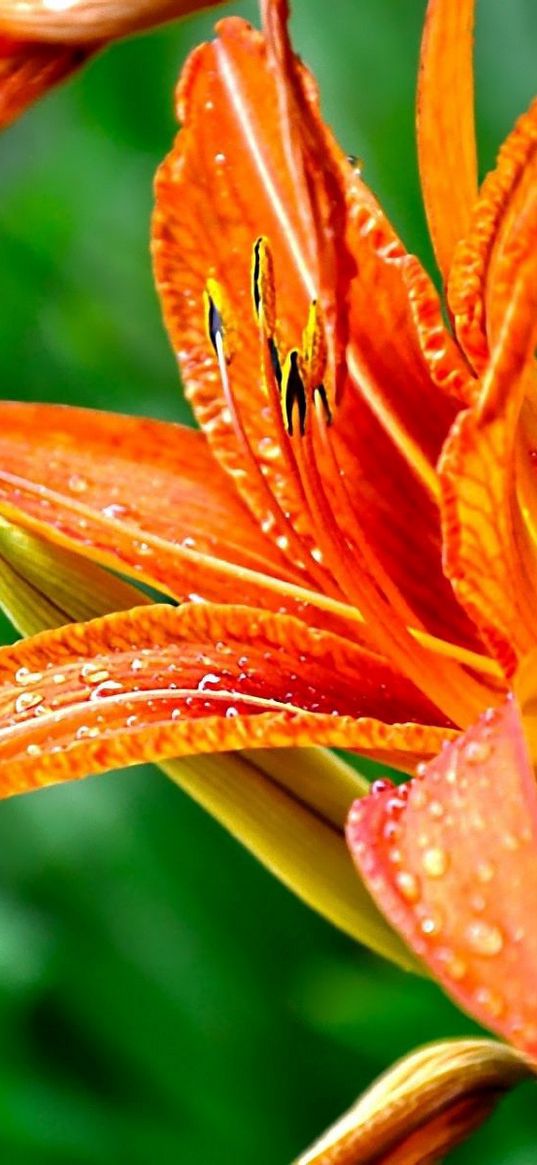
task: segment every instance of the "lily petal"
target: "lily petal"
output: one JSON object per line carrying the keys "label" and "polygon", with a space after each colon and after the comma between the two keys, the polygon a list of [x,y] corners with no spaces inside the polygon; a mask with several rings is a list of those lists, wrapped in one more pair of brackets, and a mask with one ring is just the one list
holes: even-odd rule
{"label": "lily petal", "polygon": [[[160,766],[179,786],[203,806],[296,894],[351,936],[407,969],[416,969],[409,951],[385,922],[365,889],[358,895],[344,839],[343,826],[350,801],[368,791],[369,783],[345,762],[325,749],[275,749],[219,754],[217,758],[195,756],[162,762]],[[91,618],[107,608],[112,610],[133,605],[131,596],[141,597],[139,592],[78,557],[46,544],[31,535],[0,521],[0,605],[16,616],[17,625],[27,635],[70,621],[70,616]]]}
{"label": "lily petal", "polygon": [[103,518],[102,546],[106,546],[104,526],[111,523],[122,529],[150,534],[169,543],[254,569],[285,574],[283,559],[262,534],[239,499],[231,483],[215,463],[203,435],[184,426],[134,417],[63,406],[0,402],[0,496],[16,505],[19,490],[34,489],[33,513],[52,525],[60,497],[65,511],[72,502],[72,521],[80,527],[80,540],[84,542],[84,518],[89,510],[94,519]]}
{"label": "lily petal", "polygon": [[93,53],[90,49],[63,45],[45,44],[29,44],[4,36],[0,22],[0,130],[6,128],[39,98],[82,66]]}
{"label": "lily petal", "polygon": [[450,1040],[422,1048],[401,1060],[380,1077],[355,1104],[307,1151],[296,1161],[295,1165],[407,1165],[431,1165],[444,1159],[444,1154],[462,1141],[486,1119],[503,1094],[531,1074],[530,1065],[514,1051],[490,1040]]}
{"label": "lily petal", "polygon": [[[490,269],[495,243],[512,208],[517,202],[523,180],[534,162],[537,145],[537,99],[526,113],[522,115],[500,149],[496,168],[485,178],[466,233],[462,236],[455,250],[447,288],[448,303],[453,317],[458,340],[473,368],[480,374],[484,372],[488,363],[492,343],[487,315],[487,301],[492,282]],[[478,395],[479,383],[474,381],[474,397]]]}
{"label": "lily petal", "polygon": [[346,831],[356,864],[382,910],[457,1002],[478,1020],[533,1056],[537,1055],[537,937],[534,923],[537,906],[537,790],[517,705],[510,700],[501,708],[488,713],[458,741],[446,748],[407,789],[387,789],[353,806]]}
{"label": "lily petal", "polygon": [[477,194],[477,165],[474,117],[473,52],[473,33],[475,0],[429,0],[421,50],[417,113],[417,131],[420,174],[429,228],[439,268],[446,281],[448,276],[455,246],[466,233],[471,213]]}
{"label": "lily petal", "polygon": [[[379,664],[338,637],[308,630],[300,621],[247,608],[189,604],[181,608],[150,606],[46,633],[0,651],[0,791],[5,794],[145,760],[240,748],[322,744],[351,748],[413,768],[421,755],[428,756],[455,733],[445,728],[427,728],[418,724],[386,724],[370,717],[369,709],[379,710]],[[391,709],[404,710],[391,684],[386,684],[382,714],[389,722]]]}
{"label": "lily petal", "polygon": [[52,3],[48,0],[27,0],[22,4],[15,0],[0,0],[0,31],[15,37],[32,41],[56,42],[60,44],[81,44],[119,38],[158,24],[183,16],[189,12],[216,5],[219,0],[71,0],[67,3]]}
{"label": "lily petal", "polygon": [[532,558],[517,508],[515,444],[520,411],[534,376],[533,356],[537,337],[537,284],[534,254],[519,269],[477,405],[459,416],[446,443],[439,466],[443,492],[443,522],[445,546],[445,568],[457,595],[508,674],[513,671],[516,661],[529,651],[537,636],[537,619],[531,582]]}
{"label": "lily petal", "polygon": [[109,41],[182,16],[195,10],[217,4],[222,0],[72,0],[68,3],[49,3],[45,0],[27,0],[22,4],[15,0],[0,0],[0,129],[4,129],[38,99],[84,64]]}

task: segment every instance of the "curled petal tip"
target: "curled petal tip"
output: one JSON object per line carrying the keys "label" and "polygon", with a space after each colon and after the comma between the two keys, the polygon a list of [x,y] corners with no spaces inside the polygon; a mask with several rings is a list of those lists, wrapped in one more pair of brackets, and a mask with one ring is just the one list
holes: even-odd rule
{"label": "curled petal tip", "polygon": [[444,1154],[460,1143],[486,1119],[502,1094],[528,1076],[531,1068],[524,1058],[512,1050],[492,1041],[479,1040],[451,1040],[427,1046],[406,1057],[390,1069],[304,1154],[296,1161],[294,1165],[366,1165],[380,1161],[396,1165],[431,1165],[444,1159]]}

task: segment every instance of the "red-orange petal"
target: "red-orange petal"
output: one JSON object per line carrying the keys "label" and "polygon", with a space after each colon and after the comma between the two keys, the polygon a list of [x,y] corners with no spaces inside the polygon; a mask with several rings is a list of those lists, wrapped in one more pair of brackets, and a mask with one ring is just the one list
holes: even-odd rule
{"label": "red-orange petal", "polygon": [[446,280],[448,276],[455,246],[467,231],[471,211],[477,195],[477,166],[474,118],[473,51],[473,33],[475,0],[429,0],[421,49],[417,112],[417,132],[420,175],[430,233],[439,267]]}
{"label": "red-orange petal", "polygon": [[537,792],[518,708],[512,700],[485,716],[426,767],[424,775],[402,788],[387,789],[354,804],[346,831],[353,858],[381,909],[447,990],[466,1011],[525,1051],[537,1056],[537,932],[534,924],[537,908]]}
{"label": "red-orange petal", "polygon": [[211,456],[202,434],[182,426],[55,406],[26,405],[0,402],[0,512],[17,524],[30,528],[38,535],[180,599],[192,597],[222,602],[236,602],[238,595],[245,604],[299,615],[306,623],[329,628],[360,642],[371,640],[358,612],[304,587],[301,578],[264,537]]}
{"label": "red-orange petal", "polygon": [[[512,208],[517,203],[523,179],[534,163],[537,147],[537,99],[520,118],[502,146],[498,156],[497,166],[485,179],[474,207],[468,229],[455,251],[447,288],[448,300],[458,340],[473,368],[480,374],[486,369],[492,342],[488,317],[488,288],[491,284],[491,266],[496,241]],[[480,384],[475,382],[475,396]]]}
{"label": "red-orange petal", "polygon": [[[264,537],[229,481],[214,461],[203,434],[184,426],[141,418],[62,406],[0,402],[0,497],[5,503],[30,509],[30,502],[23,504],[22,493],[33,489],[34,500],[31,512],[53,525],[53,512],[62,505],[66,513],[72,504],[72,520],[79,518],[80,542],[88,537],[84,523],[88,511],[110,528],[112,544],[114,526],[123,531],[152,535],[171,544],[232,563],[289,577],[283,558]],[[138,557],[144,561],[144,547]]]}
{"label": "red-orange petal", "polygon": [[199,9],[217,5],[221,0],[71,0],[67,3],[55,3],[48,0],[26,0],[22,4],[16,0],[0,0],[0,32],[31,41],[55,42],[59,44],[83,44],[100,40],[116,39],[166,21],[178,18]]}
{"label": "red-orange petal", "polygon": [[504,316],[477,405],[458,417],[445,446],[439,466],[443,492],[442,504],[446,571],[457,595],[509,675],[517,659],[522,657],[537,640],[537,623],[532,558],[516,495],[516,437],[523,400],[534,384],[533,356],[537,337],[537,284],[532,231],[525,236],[528,254],[513,275],[509,301],[504,301]]}
{"label": "red-orange petal", "polygon": [[307,630],[298,620],[244,608],[189,604],[179,608],[149,606],[48,632],[0,651],[0,792],[4,795],[114,767],[188,754],[242,748],[324,744],[357,749],[414,766],[418,756],[430,756],[441,740],[454,736],[449,730],[412,724],[382,724],[375,716],[407,715],[409,688],[402,680],[397,689],[379,661],[335,636]]}
{"label": "red-orange petal", "polygon": [[0,130],[6,128],[32,104],[50,89],[65,79],[87,61],[94,49],[52,44],[29,44],[3,36],[0,24]]}

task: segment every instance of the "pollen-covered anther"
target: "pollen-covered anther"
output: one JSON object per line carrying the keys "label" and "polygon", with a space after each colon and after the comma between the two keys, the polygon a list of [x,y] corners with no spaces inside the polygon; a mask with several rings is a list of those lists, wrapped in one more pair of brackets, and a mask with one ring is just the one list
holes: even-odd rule
{"label": "pollen-covered anther", "polygon": [[303,362],[308,386],[312,391],[322,386],[326,375],[328,352],[324,322],[322,310],[317,300],[313,300],[310,305],[307,322],[303,332],[302,349]]}
{"label": "pollen-covered anther", "polygon": [[307,399],[304,380],[301,354],[296,349],[292,349],[287,356],[283,367],[282,378],[282,403],[288,435],[293,436],[295,429],[295,421],[298,417],[298,430],[303,437],[306,429]]}
{"label": "pollen-covered anther", "polygon": [[267,239],[261,235],[255,242],[252,255],[252,295],[255,317],[266,333],[269,339],[273,339],[276,329],[276,297],[274,267],[272,253]]}
{"label": "pollen-covered anther", "polygon": [[209,277],[204,292],[205,321],[208,339],[220,362],[223,358],[227,364],[231,361],[233,349],[233,336],[235,330],[231,313],[225,301],[225,297],[221,286],[215,278]]}

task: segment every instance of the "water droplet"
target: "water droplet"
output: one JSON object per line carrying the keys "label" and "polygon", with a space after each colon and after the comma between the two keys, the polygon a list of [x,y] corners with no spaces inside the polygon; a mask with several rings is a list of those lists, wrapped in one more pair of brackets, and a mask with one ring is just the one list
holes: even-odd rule
{"label": "water droplet", "polygon": [[111,680],[106,680],[93,688],[90,694],[90,700],[94,701],[123,690],[123,685],[117,681]]}
{"label": "water droplet", "polygon": [[411,792],[411,804],[414,809],[421,810],[427,805],[427,794],[421,785],[414,785]]}
{"label": "water droplet", "polygon": [[25,667],[21,667],[16,671],[14,678],[16,683],[22,686],[36,684],[42,681],[43,677],[42,673],[37,671],[32,671]]}
{"label": "water droplet", "polygon": [[275,460],[279,458],[281,453],[280,445],[270,436],[263,436],[258,443],[258,451],[261,457],[267,460]]}
{"label": "water droplet", "polygon": [[494,956],[500,953],[503,947],[503,935],[499,928],[482,920],[475,919],[466,928],[466,937],[469,945],[478,955],[487,956]]}
{"label": "water droplet", "polygon": [[428,811],[431,817],[438,820],[444,816],[444,807],[438,800],[434,800],[429,803]]}
{"label": "water droplet", "polygon": [[226,161],[226,155],[222,152],[217,152],[214,157],[215,164],[219,166],[223,165]]}
{"label": "water droplet", "polygon": [[281,535],[276,538],[276,544],[280,550],[284,551],[284,552],[288,550],[289,546],[289,538],[285,535]]}
{"label": "water droplet", "polygon": [[420,887],[419,882],[415,875],[407,871],[399,871],[395,876],[395,883],[401,895],[408,901],[413,903],[418,901],[420,897]]}
{"label": "water droplet", "polygon": [[489,759],[492,751],[492,746],[488,741],[472,740],[467,743],[463,749],[463,756],[467,763],[471,765],[476,765],[484,763]]}
{"label": "water droplet", "polygon": [[430,936],[434,936],[440,932],[443,924],[443,919],[439,911],[433,912],[431,911],[423,917],[420,923],[420,928],[423,934]]}
{"label": "water droplet", "polygon": [[233,718],[239,715],[238,709],[233,706],[229,706],[226,710],[226,718]]}
{"label": "water droplet", "polygon": [[68,480],[68,487],[72,492],[81,493],[87,489],[87,481],[81,476],[75,473],[70,476]]}
{"label": "water droplet", "polygon": [[484,1008],[495,1018],[499,1018],[505,1010],[505,1000],[499,993],[485,986],[481,986],[475,991],[474,998],[476,1005]]}
{"label": "water droplet", "polygon": [[442,965],[446,974],[456,981],[462,980],[467,972],[467,965],[462,958],[449,948],[443,947],[436,951],[436,956]]}
{"label": "water droplet", "polygon": [[311,550],[311,556],[318,564],[322,565],[324,558],[323,553],[321,549],[317,547],[313,547]]}
{"label": "water droplet", "polygon": [[15,699],[15,712],[19,714],[38,707],[43,701],[43,696],[37,693],[27,692],[23,692]]}
{"label": "water droplet", "polygon": [[92,685],[101,683],[109,679],[110,673],[105,669],[97,667],[93,661],[82,665],[80,672],[80,678],[84,680],[89,684]]}
{"label": "water droplet", "polygon": [[52,677],[52,682],[57,685],[65,683],[67,679],[66,675],[62,673],[55,673]]}
{"label": "water droplet", "polygon": [[102,515],[112,520],[124,517],[129,513],[129,508],[125,505],[118,503],[111,503],[101,508]]}
{"label": "water droplet", "polygon": [[380,778],[372,782],[370,789],[371,794],[375,795],[379,795],[390,789],[394,789],[394,782],[389,779]]}
{"label": "water droplet", "polygon": [[427,876],[433,878],[440,878],[444,876],[447,871],[449,864],[449,858],[447,852],[440,847],[435,846],[425,850],[422,856],[422,863],[423,869]]}
{"label": "water droplet", "polygon": [[202,677],[198,683],[197,687],[198,691],[203,692],[209,688],[210,689],[211,685],[216,685],[220,683],[221,676],[212,673],[208,673]]}
{"label": "water droplet", "polygon": [[29,744],[26,749],[27,756],[37,756],[41,755],[42,751],[41,747],[37,744]]}
{"label": "water droplet", "polygon": [[144,668],[144,661],[138,657],[135,657],[131,662],[131,671],[137,672]]}
{"label": "water droplet", "polygon": [[477,864],[476,873],[477,879],[482,883],[487,883],[491,881],[494,876],[495,870],[493,865],[490,861],[482,860]]}

